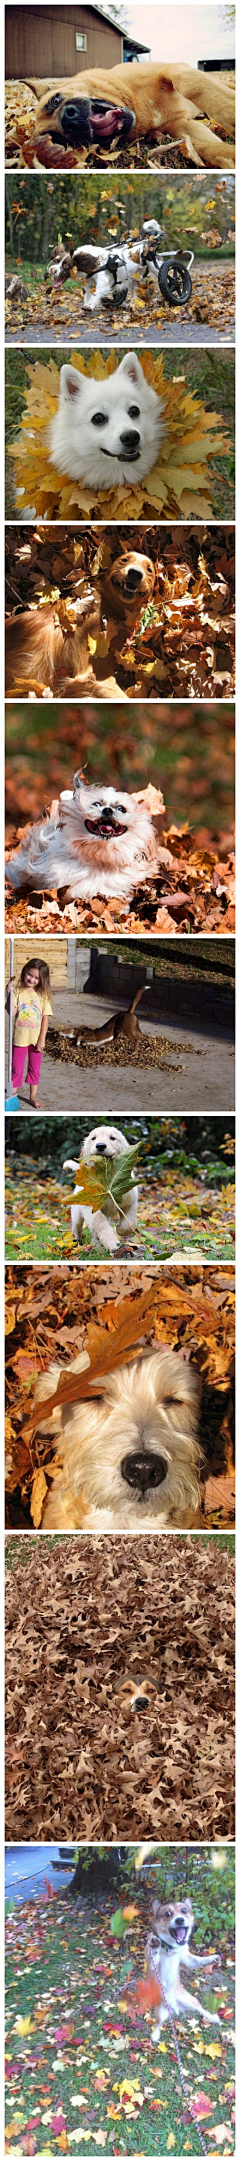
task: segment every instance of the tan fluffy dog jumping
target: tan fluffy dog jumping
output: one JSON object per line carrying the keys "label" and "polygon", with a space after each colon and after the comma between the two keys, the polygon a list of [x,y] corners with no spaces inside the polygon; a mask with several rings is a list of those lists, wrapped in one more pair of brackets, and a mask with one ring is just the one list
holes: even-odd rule
{"label": "tan fluffy dog jumping", "polygon": [[[61,1460],[63,1468],[57,1469],[44,1511],[44,1529],[88,1530],[98,1532],[155,1532],[169,1525],[177,1528],[190,1527],[195,1523],[200,1501],[200,1454],[198,1441],[199,1381],[195,1370],[173,1351],[161,1350],[98,1380],[103,1392],[102,1405],[88,1396],[85,1402],[77,1400],[77,1377],[89,1363],[88,1355],[81,1353],[68,1370],[76,1375],[76,1403],[58,1405],[44,1422],[43,1431],[57,1439],[57,1464]],[[54,1363],[36,1383],[35,1404],[54,1396],[62,1369]]]}
{"label": "tan fluffy dog jumping", "polygon": [[218,2013],[209,2011],[202,2006],[198,1998],[189,1993],[185,1988],[180,1977],[181,1963],[192,1970],[197,1967],[203,1969],[213,1965],[214,1953],[200,1956],[190,1950],[190,1939],[194,1922],[194,1916],[191,1900],[187,1898],[178,1902],[162,1905],[156,1900],[153,1905],[153,1918],[154,1926],[148,1938],[146,1949],[149,1977],[154,1976],[159,1986],[159,2010],[157,2022],[153,2032],[153,2038],[159,2041],[163,2023],[167,2020],[169,2008],[174,2018],[187,2012],[196,2013],[208,2023],[214,2022],[220,2024]]}
{"label": "tan fluffy dog jumping", "polygon": [[114,138],[131,145],[140,137],[151,134],[156,137],[167,134],[179,143],[183,139],[186,152],[195,164],[210,167],[233,167],[233,153],[221,136],[234,138],[234,91],[212,75],[183,64],[160,66],[147,62],[140,65],[133,63],[117,66],[110,70],[91,69],[57,82],[31,80],[31,87],[38,96],[34,140],[45,135],[78,149],[96,142],[106,149]]}
{"label": "tan fluffy dog jumping", "polygon": [[[79,694],[101,698],[112,697],[127,703],[126,693],[118,687],[108,668],[108,652],[113,659],[129,632],[139,624],[142,609],[153,593],[155,574],[153,564],[149,558],[133,551],[124,558],[114,560],[108,571],[100,574],[100,595],[96,589],[86,599],[76,598],[68,609],[64,602],[26,611],[6,620],[6,697],[31,695],[32,690],[50,689],[54,697],[69,695],[76,698]],[[96,638],[105,617],[108,628],[106,655],[102,659],[97,656],[93,667],[90,660],[89,636]]]}

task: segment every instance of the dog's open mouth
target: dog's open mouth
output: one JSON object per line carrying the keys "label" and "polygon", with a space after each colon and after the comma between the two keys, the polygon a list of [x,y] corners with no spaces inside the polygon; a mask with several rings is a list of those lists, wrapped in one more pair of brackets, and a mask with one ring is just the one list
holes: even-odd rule
{"label": "dog's open mouth", "polygon": [[[91,99],[86,96],[68,100],[66,103],[59,93],[46,103],[44,119],[47,128],[49,123],[49,131],[62,142],[63,138],[72,148],[90,147],[93,142],[107,146],[115,136],[126,140],[135,125],[135,113],[129,109],[111,104],[103,99]],[[54,111],[56,115],[56,127],[54,127]]]}
{"label": "dog's open mouth", "polygon": [[165,1480],[167,1473],[166,1462],[161,1456],[146,1450],[135,1451],[127,1453],[121,1462],[121,1475],[128,1485],[133,1488],[138,1497],[143,1500]]}
{"label": "dog's open mouth", "polygon": [[140,443],[138,442],[137,446],[133,444],[133,447],[125,447],[124,444],[119,452],[115,451],[111,452],[107,450],[105,445],[99,445],[99,447],[105,455],[111,458],[116,458],[118,462],[126,464],[128,462],[135,462],[138,460],[140,453]]}
{"label": "dog's open mouth", "polygon": [[86,829],[90,832],[93,837],[97,834],[101,837],[113,837],[116,833],[116,838],[120,834],[125,833],[126,828],[124,823],[120,823],[109,815],[105,817],[104,812],[101,818],[97,821],[88,818],[84,821]]}
{"label": "dog's open mouth", "polygon": [[183,1918],[178,1921],[175,1921],[172,1932],[173,1938],[179,1943],[185,1943],[186,1939],[187,1931],[186,1924]]}
{"label": "dog's open mouth", "polygon": [[116,588],[120,596],[128,597],[134,596],[138,589],[142,587],[143,580],[141,571],[136,571],[132,570],[127,572],[121,582],[117,576],[112,576],[111,581],[113,587]]}

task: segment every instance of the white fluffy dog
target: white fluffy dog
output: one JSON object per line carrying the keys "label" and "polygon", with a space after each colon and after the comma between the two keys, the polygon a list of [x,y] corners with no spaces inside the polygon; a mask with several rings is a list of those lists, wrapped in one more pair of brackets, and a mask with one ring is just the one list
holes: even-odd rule
{"label": "white fluffy dog", "polygon": [[[77,1374],[90,1365],[87,1355],[82,1352],[69,1368],[71,1374],[76,1373],[76,1403],[61,1405],[51,1413],[42,1430],[57,1437],[57,1461],[62,1456],[62,1469],[57,1469],[44,1511],[44,1528],[83,1529],[98,1532],[155,1532],[171,1525],[179,1528],[193,1525],[200,1498],[200,1461],[198,1441],[199,1381],[195,1371],[171,1350],[161,1350],[98,1381],[104,1393],[102,1405],[88,1397],[85,1403],[77,1399]],[[34,1402],[39,1403],[55,1392],[62,1369],[56,1363],[37,1382]]]}
{"label": "white fluffy dog", "polygon": [[147,382],[137,355],[129,351],[112,375],[99,381],[92,377],[82,374],[72,366],[65,364],[60,371],[60,392],[58,409],[51,422],[48,434],[48,445],[51,461],[60,473],[67,474],[69,479],[81,479],[85,485],[109,489],[126,481],[136,483],[149,473],[156,461],[164,430],[162,402],[153,388]]}
{"label": "white fluffy dog", "polygon": [[108,1128],[106,1125],[91,1131],[84,1142],[79,1162],[68,1158],[62,1168],[78,1173],[76,1188],[76,1198],[71,1207],[71,1225],[74,1238],[80,1242],[82,1229],[84,1225],[91,1231],[94,1247],[98,1244],[114,1254],[120,1242],[116,1231],[121,1227],[121,1238],[129,1230],[137,1228],[138,1188],[135,1182],[134,1173],[130,1173],[129,1189],[123,1196],[121,1217],[112,1196],[108,1195],[104,1204],[104,1210],[99,1209],[93,1214],[93,1208],[85,1204],[85,1200],[81,1201],[81,1163],[90,1167],[99,1159],[103,1160],[110,1157],[118,1159],[127,1154],[129,1144],[121,1132],[112,1125]]}
{"label": "white fluffy dog", "polygon": [[[100,896],[128,899],[138,884],[157,873],[159,865],[159,849],[152,821],[144,805],[135,798],[114,789],[83,784],[76,773],[71,790],[62,791],[54,816],[28,830],[20,848],[7,866],[7,876],[15,890],[23,886],[45,890],[64,887],[66,899],[80,898],[85,900]],[[171,860],[166,851],[164,857],[165,864]]]}

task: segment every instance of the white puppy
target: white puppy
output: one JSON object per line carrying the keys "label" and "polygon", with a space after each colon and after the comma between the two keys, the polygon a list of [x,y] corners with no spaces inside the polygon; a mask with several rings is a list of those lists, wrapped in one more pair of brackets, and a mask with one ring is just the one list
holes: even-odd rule
{"label": "white puppy", "polygon": [[162,402],[153,388],[147,382],[137,355],[129,351],[112,375],[99,381],[83,374],[70,365],[63,365],[60,375],[60,393],[58,409],[51,422],[48,435],[48,445],[51,461],[60,473],[67,474],[70,479],[81,479],[85,485],[109,489],[126,481],[136,483],[149,473],[156,462],[164,431],[164,423]]}
{"label": "white puppy", "polygon": [[[112,1253],[117,1251],[120,1236],[126,1231],[137,1228],[138,1191],[133,1172],[130,1173],[130,1184],[121,1204],[122,1212],[120,1217],[115,1201],[109,1194],[104,1205],[104,1210],[93,1211],[92,1207],[85,1204],[85,1200],[81,1201],[81,1172],[78,1161],[67,1159],[63,1165],[64,1169],[72,1170],[78,1174],[76,1189],[77,1198],[71,1206],[71,1225],[74,1238],[80,1242],[84,1225],[91,1231],[93,1244],[103,1247]],[[106,1126],[92,1130],[84,1142],[79,1163],[91,1167],[99,1159],[112,1157],[118,1159],[128,1153],[129,1144],[121,1132],[112,1125]]]}
{"label": "white puppy", "polygon": [[[84,785],[76,773],[71,790],[62,791],[54,816],[28,830],[20,848],[7,866],[7,877],[15,890],[23,886],[44,891],[64,888],[66,899],[90,899],[96,896],[130,899],[135,887],[157,874],[160,856],[152,820],[145,808],[137,799],[112,788]],[[166,851],[161,857],[167,866],[171,859]]]}
{"label": "white puppy", "polygon": [[[163,1530],[170,1524],[178,1528],[194,1525],[200,1497],[200,1459],[198,1438],[199,1380],[193,1368],[174,1352],[163,1349],[130,1365],[123,1366],[106,1377],[98,1375],[103,1397],[101,1404],[89,1394],[85,1402],[77,1398],[77,1375],[90,1364],[86,1353],[81,1353],[70,1367],[71,1375],[76,1374],[76,1400],[60,1405],[44,1421],[44,1431],[57,1437],[57,1460],[62,1457],[62,1470],[56,1470],[44,1513],[44,1527],[130,1533]],[[54,1395],[62,1369],[56,1363],[37,1382],[35,1394],[36,1404]]]}

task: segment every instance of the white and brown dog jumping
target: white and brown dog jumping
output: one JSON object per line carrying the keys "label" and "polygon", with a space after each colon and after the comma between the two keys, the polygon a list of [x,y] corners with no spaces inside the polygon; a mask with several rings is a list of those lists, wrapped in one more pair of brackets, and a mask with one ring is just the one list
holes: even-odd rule
{"label": "white and brown dog jumping", "polygon": [[[156,1532],[170,1525],[177,1528],[194,1526],[200,1501],[200,1454],[198,1441],[199,1381],[195,1370],[173,1351],[164,1349],[100,1378],[103,1401],[77,1399],[78,1377],[89,1364],[88,1354],[81,1352],[69,1370],[76,1375],[76,1403],[58,1405],[44,1420],[43,1431],[56,1438],[58,1460],[62,1456],[62,1468],[56,1471],[44,1511],[43,1528],[117,1533]],[[38,1380],[35,1393],[36,1405],[54,1396],[62,1369],[54,1364]]]}
{"label": "white and brown dog jumping", "polygon": [[194,1917],[191,1899],[187,1898],[180,1901],[162,1905],[156,1900],[153,1905],[153,1929],[149,1935],[146,1948],[147,1962],[149,1977],[154,1976],[159,1988],[159,2011],[156,2024],[153,2030],[153,2039],[160,2040],[162,2025],[167,2019],[169,2010],[174,2017],[187,2013],[196,2013],[207,2023],[221,2023],[217,2012],[209,2012],[194,1995],[189,1993],[182,1983],[180,1973],[181,1963],[189,1970],[211,1968],[214,1961],[214,1954],[200,1956],[190,1950],[190,1939],[194,1923]]}

